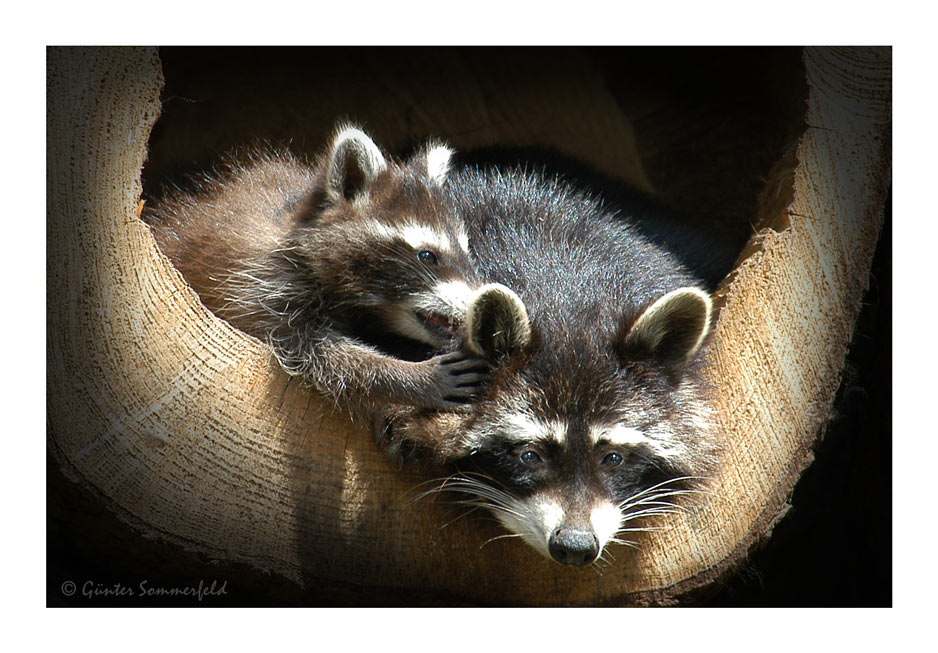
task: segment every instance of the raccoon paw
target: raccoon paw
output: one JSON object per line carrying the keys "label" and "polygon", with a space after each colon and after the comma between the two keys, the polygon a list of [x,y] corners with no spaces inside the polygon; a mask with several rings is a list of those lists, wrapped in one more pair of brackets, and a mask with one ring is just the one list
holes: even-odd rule
{"label": "raccoon paw", "polygon": [[428,361],[434,368],[431,383],[433,391],[428,398],[427,407],[452,410],[471,402],[479,393],[490,377],[490,366],[488,362],[460,351],[435,356]]}
{"label": "raccoon paw", "polygon": [[399,469],[416,466],[421,462],[420,451],[416,444],[395,432],[394,425],[395,415],[374,415],[372,423],[372,429],[376,442],[386,453],[392,464]]}

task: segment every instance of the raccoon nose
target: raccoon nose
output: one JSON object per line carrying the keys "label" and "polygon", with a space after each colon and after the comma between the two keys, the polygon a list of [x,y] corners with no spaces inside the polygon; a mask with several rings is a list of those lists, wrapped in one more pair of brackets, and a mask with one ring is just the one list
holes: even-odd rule
{"label": "raccoon nose", "polygon": [[555,530],[549,539],[549,550],[551,555],[558,563],[581,566],[591,564],[597,557],[599,553],[598,539],[592,531],[575,528],[566,528],[562,527]]}

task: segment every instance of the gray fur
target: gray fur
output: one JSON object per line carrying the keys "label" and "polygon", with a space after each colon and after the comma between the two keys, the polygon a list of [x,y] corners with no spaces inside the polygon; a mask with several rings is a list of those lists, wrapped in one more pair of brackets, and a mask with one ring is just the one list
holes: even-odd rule
{"label": "gray fur", "polygon": [[427,413],[400,407],[388,416],[388,437],[403,449],[450,467],[452,475],[438,491],[459,491],[471,505],[486,505],[505,527],[544,555],[570,565],[595,563],[608,543],[632,543],[645,519],[683,508],[687,496],[711,472],[717,448],[708,393],[701,374],[710,319],[710,300],[698,278],[672,253],[646,239],[627,221],[597,200],[563,184],[523,170],[492,171],[465,169],[452,172],[446,185],[452,205],[468,224],[470,246],[484,281],[509,286],[525,306],[531,331],[519,348],[473,345],[481,351],[498,350],[490,384],[465,415]]}

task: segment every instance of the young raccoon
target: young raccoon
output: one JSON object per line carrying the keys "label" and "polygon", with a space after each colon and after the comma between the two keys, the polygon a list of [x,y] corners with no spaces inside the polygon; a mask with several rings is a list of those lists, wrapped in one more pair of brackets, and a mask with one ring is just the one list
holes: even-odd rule
{"label": "young raccoon", "polygon": [[505,527],[547,557],[564,564],[585,565],[598,560],[606,545],[637,529],[635,520],[675,510],[675,501],[712,467],[715,447],[706,392],[700,380],[701,352],[711,320],[711,301],[700,280],[683,267],[677,257],[643,236],[634,224],[591,197],[563,183],[517,169],[500,172],[465,169],[452,175],[446,186],[450,202],[467,223],[472,252],[483,280],[511,287],[524,303],[520,307],[494,293],[491,302],[477,301],[470,307],[466,327],[469,346],[493,362],[491,382],[468,414],[438,413],[401,408],[390,413],[385,427],[392,441],[454,467],[457,472],[435,491],[455,491],[469,496],[465,503],[488,507]]}
{"label": "young raccoon", "polygon": [[451,410],[472,399],[486,378],[487,366],[480,360],[448,349],[479,280],[468,252],[467,230],[443,198],[441,187],[449,171],[451,151],[442,145],[429,145],[403,164],[386,158],[368,136],[355,127],[338,128],[326,155],[312,168],[285,153],[255,153],[246,163],[230,164],[226,173],[207,177],[195,195],[178,191],[147,208],[146,217],[160,246],[209,308],[238,328],[268,342],[287,373],[301,376],[354,413],[369,414],[376,407],[388,403]]}

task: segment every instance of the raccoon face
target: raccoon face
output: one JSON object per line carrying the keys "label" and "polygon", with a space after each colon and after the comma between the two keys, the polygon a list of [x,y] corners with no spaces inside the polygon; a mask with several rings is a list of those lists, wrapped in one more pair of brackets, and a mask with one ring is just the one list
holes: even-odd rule
{"label": "raccoon face", "polygon": [[324,209],[318,222],[310,227],[307,247],[317,255],[311,259],[325,292],[351,312],[365,311],[395,334],[437,347],[453,335],[462,322],[471,295],[479,284],[469,252],[468,239],[463,223],[442,198],[441,186],[446,182],[452,151],[443,145],[431,144],[403,163],[388,161],[370,138],[358,129],[348,127],[339,131],[333,143],[326,170]]}
{"label": "raccoon face", "polygon": [[682,459],[673,452],[662,451],[660,443],[637,428],[616,424],[558,420],[544,421],[525,414],[513,413],[487,426],[493,434],[478,441],[476,451],[454,464],[459,473],[456,481],[448,481],[449,489],[463,491],[474,502],[483,502],[508,531],[519,536],[541,554],[560,563],[580,566],[595,562],[609,543],[629,543],[627,533],[636,529],[635,519],[677,511],[674,498],[688,491]]}
{"label": "raccoon face", "polygon": [[[647,308],[609,344],[619,355],[606,358],[543,350],[532,335],[509,346],[495,370],[489,395],[476,404],[473,415],[457,426],[446,426],[459,443],[448,454],[456,472],[439,490],[461,492],[465,503],[488,508],[511,534],[518,536],[541,554],[563,564],[586,565],[595,562],[609,543],[632,543],[630,534],[643,530],[641,519],[680,510],[678,498],[690,492],[691,478],[709,462],[707,405],[692,375],[681,374],[683,365],[696,354],[709,328],[710,298],[696,288],[683,288],[667,294]],[[469,329],[480,328],[487,320],[474,320],[478,300],[469,308]],[[504,332],[505,318],[484,328]],[[481,313],[512,314],[506,307]],[[519,311],[517,321],[527,319]]]}
{"label": "raccoon face", "polygon": [[[469,303],[479,284],[468,250],[468,244],[464,233],[451,227],[459,222],[454,218],[431,224],[430,220],[409,222],[390,227],[384,241],[376,250],[388,252],[382,263],[388,267],[386,280],[396,274],[397,282],[391,288],[384,288],[386,317],[389,326],[401,335],[438,347],[443,341],[452,337],[463,323]],[[444,213],[436,212],[435,217],[445,217]]]}

